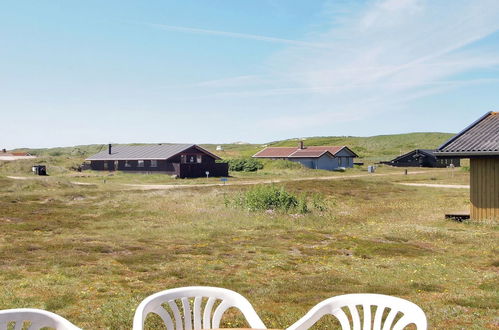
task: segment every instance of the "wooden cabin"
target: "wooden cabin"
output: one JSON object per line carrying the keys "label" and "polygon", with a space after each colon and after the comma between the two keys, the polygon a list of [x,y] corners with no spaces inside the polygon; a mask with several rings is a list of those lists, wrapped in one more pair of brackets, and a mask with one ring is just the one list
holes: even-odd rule
{"label": "wooden cabin", "polygon": [[458,167],[460,166],[460,157],[452,157],[438,158],[435,154],[435,150],[427,149],[417,149],[412,151],[395,158],[391,161],[383,162],[381,163],[385,164],[398,167],[422,167],[439,168],[443,168],[451,166]]}
{"label": "wooden cabin", "polygon": [[453,157],[470,158],[470,196],[471,206],[470,215],[472,219],[481,220],[499,220],[499,112],[488,112],[483,116],[445,143],[437,149],[437,158]]}
{"label": "wooden cabin", "polygon": [[304,166],[312,169],[335,170],[341,168],[353,168],[354,158],[359,156],[345,146],[304,146],[302,141],[297,147],[268,147],[264,149],[252,156],[254,158],[263,158],[276,160],[281,159],[297,162]]}
{"label": "wooden cabin", "polygon": [[228,163],[216,163],[221,158],[196,145],[190,144],[176,144],[133,146],[113,146],[109,144],[108,148],[86,159],[90,164],[91,170],[122,171],[142,173],[163,173],[171,175],[175,175],[181,178],[191,177],[205,177],[208,171],[210,176],[228,176]]}

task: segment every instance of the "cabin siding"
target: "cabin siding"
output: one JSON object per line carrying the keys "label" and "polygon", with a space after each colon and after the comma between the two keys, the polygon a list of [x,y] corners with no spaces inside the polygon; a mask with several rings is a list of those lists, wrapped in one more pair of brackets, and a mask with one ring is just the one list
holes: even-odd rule
{"label": "cabin siding", "polygon": [[289,158],[288,160],[299,163],[305,167],[309,168],[316,169],[316,163],[314,159],[310,158]]}
{"label": "cabin siding", "polygon": [[[122,171],[138,173],[164,173],[178,176],[182,178],[187,177],[201,177],[206,176],[206,171],[211,176],[228,176],[228,164],[224,163],[216,163],[218,157],[199,147],[194,145],[138,146],[122,146],[114,148],[110,145],[108,152],[101,152],[89,158],[91,170],[112,171]],[[157,166],[152,167],[151,165],[154,160]]]}
{"label": "cabin siding", "polygon": [[335,154],[335,162],[336,160],[335,168],[342,167],[349,168],[353,168],[354,157],[356,156],[350,150],[346,149],[342,149],[342,150]]}
{"label": "cabin siding", "polygon": [[[90,169],[95,170],[105,170],[112,171],[116,170],[130,172],[141,172],[148,173],[152,172],[176,175],[181,178],[201,177],[206,176],[206,171],[209,171],[209,177],[228,176],[228,163],[216,163],[215,160],[208,156],[203,156],[202,163],[198,163],[186,164],[180,163],[180,156],[179,158],[179,162],[172,162],[165,160],[157,160],[157,167],[150,167],[150,160],[144,160],[144,166],[139,168],[137,160],[131,160],[127,161],[122,160],[118,161],[91,161]],[[115,162],[119,165],[115,168]],[[126,161],[129,165],[130,166],[125,166]],[[104,164],[104,163],[107,163],[107,169]]]}
{"label": "cabin siding", "polygon": [[495,220],[499,219],[499,158],[470,158],[470,180],[471,218],[478,220]]}
{"label": "cabin siding", "polygon": [[[144,166],[139,168],[137,160],[131,160],[127,161],[123,160],[116,161],[110,160],[105,160],[103,161],[91,161],[90,168],[93,170],[107,170],[112,171],[116,170],[120,171],[143,172],[155,172],[170,173],[175,174],[175,169],[172,163],[165,160],[157,160],[157,167],[150,167],[151,161],[149,160],[144,160]],[[127,162],[129,166],[125,166],[126,162]],[[105,163],[107,163],[107,168],[105,167]]]}
{"label": "cabin siding", "polygon": [[334,157],[332,157],[328,155],[323,155],[316,161],[318,161],[318,165],[317,168],[319,169],[328,170],[332,170],[336,169],[339,165],[338,164],[338,159]]}
{"label": "cabin siding", "polygon": [[[315,169],[330,170],[334,170],[340,167],[351,168],[353,167],[353,156],[332,157],[326,154],[318,158],[289,158],[290,161],[297,162],[308,168]],[[341,158],[341,164],[339,163]]]}
{"label": "cabin siding", "polygon": [[416,149],[404,155],[398,157],[388,162],[382,162],[382,163],[397,167],[421,167],[444,168],[453,165],[455,168],[460,166],[460,158],[444,157],[438,157],[430,150],[426,150]]}

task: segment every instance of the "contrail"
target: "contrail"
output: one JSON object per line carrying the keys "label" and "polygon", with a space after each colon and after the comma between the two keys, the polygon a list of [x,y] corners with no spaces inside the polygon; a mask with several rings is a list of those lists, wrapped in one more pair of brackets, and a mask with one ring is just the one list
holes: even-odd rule
{"label": "contrail", "polygon": [[144,23],[147,25],[161,29],[170,31],[174,31],[186,33],[197,34],[214,35],[234,38],[254,40],[261,41],[279,43],[291,45],[304,47],[323,48],[331,48],[330,45],[319,43],[315,43],[279,38],[271,37],[259,35],[240,33],[205,29],[185,27],[179,26],[175,26],[160,24]]}

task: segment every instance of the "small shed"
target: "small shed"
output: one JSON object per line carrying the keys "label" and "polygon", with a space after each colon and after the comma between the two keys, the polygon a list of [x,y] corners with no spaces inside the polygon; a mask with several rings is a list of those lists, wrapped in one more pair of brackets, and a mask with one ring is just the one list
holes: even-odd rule
{"label": "small shed", "polygon": [[478,220],[499,220],[499,112],[488,112],[476,121],[438,148],[437,153],[438,157],[449,157],[470,158],[470,184],[471,218]]}
{"label": "small shed", "polygon": [[398,167],[422,167],[439,168],[443,168],[447,167],[451,165],[455,167],[460,167],[460,157],[454,157],[436,158],[435,150],[429,149],[416,149],[407,153],[397,157],[392,160],[387,162],[382,162],[385,164]]}

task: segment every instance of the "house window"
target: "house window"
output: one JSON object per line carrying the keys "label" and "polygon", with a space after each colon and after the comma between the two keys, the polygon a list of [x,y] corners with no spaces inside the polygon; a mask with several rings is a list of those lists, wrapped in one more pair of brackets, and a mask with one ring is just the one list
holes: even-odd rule
{"label": "house window", "polygon": [[197,163],[202,163],[202,155],[197,155]]}
{"label": "house window", "polygon": [[108,163],[109,162],[105,161],[104,160],[103,165],[104,170],[107,170],[108,168]]}
{"label": "house window", "polygon": [[342,157],[339,157],[338,164],[341,168],[342,165]]}
{"label": "house window", "polygon": [[144,167],[144,160],[138,160],[137,168],[138,167]]}
{"label": "house window", "polygon": [[127,160],[125,160],[125,165],[123,165],[127,168],[131,167],[132,166],[130,162]]}
{"label": "house window", "polygon": [[181,163],[191,163],[189,164],[197,163],[198,161],[197,155],[181,155]]}
{"label": "house window", "polygon": [[157,160],[151,160],[150,163],[150,167],[157,167]]}

